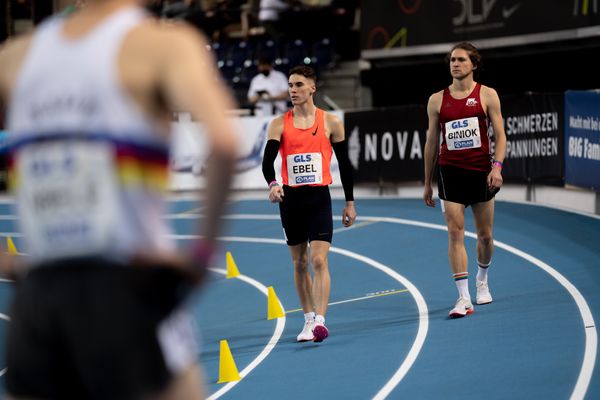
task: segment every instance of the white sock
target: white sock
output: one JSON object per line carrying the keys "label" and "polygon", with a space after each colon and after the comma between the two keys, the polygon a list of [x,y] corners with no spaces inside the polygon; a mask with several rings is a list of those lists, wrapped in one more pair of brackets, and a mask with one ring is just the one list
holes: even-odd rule
{"label": "white sock", "polygon": [[478,281],[485,282],[487,283],[488,273],[488,269],[491,264],[491,260],[488,264],[485,264],[478,262],[478,271],[476,276],[476,280]]}
{"label": "white sock", "polygon": [[305,322],[315,321],[314,320],[316,315],[315,312],[304,313]]}
{"label": "white sock", "polygon": [[468,272],[463,272],[461,273],[457,273],[453,274],[457,288],[459,293],[459,297],[462,297],[469,300],[471,299],[468,288]]}
{"label": "white sock", "polygon": [[326,323],[325,322],[325,317],[321,315],[316,315],[315,319],[315,323],[322,324]]}

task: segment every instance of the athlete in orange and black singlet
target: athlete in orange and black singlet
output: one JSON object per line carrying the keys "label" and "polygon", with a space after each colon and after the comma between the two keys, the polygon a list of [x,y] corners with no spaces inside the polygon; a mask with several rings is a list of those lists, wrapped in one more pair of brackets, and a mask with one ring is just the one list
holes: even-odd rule
{"label": "athlete in orange and black singlet", "polygon": [[[343,124],[339,118],[316,107],[313,101],[316,77],[313,69],[305,66],[292,68],[289,74],[289,92],[293,109],[273,120],[269,128],[269,136],[263,160],[263,173],[269,186],[269,200],[280,204],[281,220],[294,265],[295,283],[305,317],[304,327],[296,340],[300,342],[309,341],[321,342],[330,334],[324,323],[330,292],[330,280],[327,255],[331,244],[333,229],[331,199],[328,186],[332,183],[330,164],[334,150],[339,163],[340,172],[346,203],[342,213],[342,224],[347,227],[352,225],[356,217],[353,194],[352,168],[349,161]],[[282,160],[282,186],[277,182],[273,164],[279,150]],[[309,273],[309,255],[314,277]],[[310,241],[310,256],[307,248]]]}

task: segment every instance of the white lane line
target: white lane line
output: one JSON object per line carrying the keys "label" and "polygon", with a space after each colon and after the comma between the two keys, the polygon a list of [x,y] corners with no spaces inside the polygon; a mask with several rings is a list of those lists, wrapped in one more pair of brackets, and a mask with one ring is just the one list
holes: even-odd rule
{"label": "white lane line", "polygon": [[[495,240],[495,245],[529,261],[551,275],[567,290],[577,304],[583,323],[586,340],[583,360],[579,375],[572,394],[571,399],[582,399],[589,388],[596,358],[597,344],[597,332],[593,316],[585,299],[574,285],[552,267],[540,260],[511,246],[499,241]],[[359,216],[359,220],[400,224],[415,226],[443,231],[447,230],[446,226],[442,225],[392,217]],[[271,214],[231,214],[226,217],[227,219],[268,220],[278,220],[280,216]],[[196,218],[200,215],[185,214],[187,215],[170,215],[168,219],[189,219]],[[172,235],[171,237],[184,239],[195,238],[195,235]],[[466,231],[465,235],[472,238],[476,238],[476,234]],[[275,242],[269,243],[278,243],[283,241],[274,238]],[[12,236],[19,237],[23,235],[14,233]],[[563,209],[563,211],[572,212],[571,210]],[[0,237],[7,235],[0,233]],[[340,215],[333,218],[341,218]],[[589,217],[590,215],[582,214]]]}
{"label": "white lane line", "polygon": [[[525,259],[545,271],[560,283],[571,295],[575,301],[579,309],[583,323],[586,341],[584,355],[581,369],[570,399],[584,399],[591,380],[595,364],[597,348],[597,333],[593,316],[589,307],[584,297],[575,286],[554,268],[533,256],[505,243],[494,240],[494,245]],[[476,234],[470,233],[467,235],[476,239]]]}
{"label": "white lane line", "polygon": [[[349,303],[364,300],[382,297],[385,296],[403,293],[408,291],[408,289],[404,289],[400,290],[392,290],[379,293],[371,294],[365,296],[344,300],[329,303],[328,306],[330,306]],[[302,308],[299,308],[286,311],[286,314],[302,311]]]}
{"label": "white lane line", "polygon": [[353,252],[335,247],[331,247],[331,251],[340,254],[356,259],[382,271],[395,279],[406,287],[415,300],[418,309],[419,317],[419,325],[416,337],[406,357],[397,370],[388,381],[373,398],[378,400],[385,399],[404,377],[416,360],[421,349],[422,349],[428,330],[429,322],[427,305],[423,297],[416,287],[407,279],[391,268],[370,258],[358,254]]}
{"label": "white lane line", "polygon": [[[585,336],[585,344],[584,355],[579,375],[570,398],[574,400],[584,398],[590,384],[595,364],[597,349],[597,332],[593,316],[589,307],[584,297],[574,285],[554,268],[535,257],[514,247],[500,241],[494,239],[494,245],[507,251],[530,262],[550,275],[562,285],[573,298],[579,310],[583,324]],[[447,231],[446,226],[437,224],[425,223],[418,221],[387,217],[374,217],[364,216],[360,218],[364,220],[387,222],[399,224],[403,224],[439,230]],[[465,231],[465,236],[476,239],[477,235],[473,232]]]}
{"label": "white lane line", "polygon": [[[595,366],[598,343],[598,338],[596,326],[594,319],[588,304],[584,297],[574,285],[554,268],[535,257],[503,242],[494,239],[494,245],[524,259],[546,272],[555,279],[565,288],[574,300],[579,310],[583,323],[585,338],[584,355],[580,371],[570,399],[583,399],[589,387]],[[358,220],[362,221],[385,222],[396,224],[400,224],[443,231],[447,231],[447,227],[443,225],[412,220],[392,217],[360,216]],[[280,218],[278,215],[270,214],[233,214],[228,216],[229,219],[243,219],[276,220]],[[476,234],[465,230],[465,236],[476,239]]]}
{"label": "white lane line", "polygon": [[[414,341],[408,353],[396,371],[375,396],[374,399],[383,399],[394,389],[407,373],[416,360],[419,353],[423,346],[428,330],[429,325],[428,310],[426,303],[423,297],[416,287],[407,279],[391,268],[370,258],[351,251],[331,246],[330,251],[336,253],[358,260],[385,273],[406,287],[415,300],[418,309],[419,321],[418,330]],[[219,240],[223,241],[257,243],[265,243],[286,245],[285,241],[281,239],[246,237],[233,236],[229,237],[220,237]],[[198,237],[194,235],[169,235],[170,238],[177,239],[193,239]]]}
{"label": "white lane line", "polygon": [[351,226],[347,227],[341,227],[333,230],[334,234],[338,233],[345,232],[355,229],[370,225],[377,223],[377,221],[366,221],[362,222],[359,222],[355,223]]}
{"label": "white lane line", "polygon": [[[261,353],[245,368],[239,373],[241,380],[227,383],[217,391],[207,398],[207,400],[216,400],[234,387],[266,358],[278,342],[284,330],[286,321],[286,316],[277,319],[274,333]],[[255,287],[266,296],[268,296],[268,288],[261,283],[245,275],[241,274],[235,278],[245,282]],[[221,274],[226,275],[227,271],[224,269],[210,268],[210,270]],[[285,310],[280,301],[280,304],[285,315]]]}

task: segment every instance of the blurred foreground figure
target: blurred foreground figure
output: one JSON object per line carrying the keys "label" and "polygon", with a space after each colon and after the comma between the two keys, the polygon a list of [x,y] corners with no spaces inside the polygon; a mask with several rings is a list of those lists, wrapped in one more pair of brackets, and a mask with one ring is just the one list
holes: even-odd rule
{"label": "blurred foreground figure", "polygon": [[[237,141],[223,111],[234,107],[228,94],[215,78],[217,74],[203,38],[191,27],[161,24],[149,17],[136,0],[88,0],[85,7],[69,16],[48,18],[32,35],[9,41],[0,52],[0,95],[7,108],[7,120],[10,185],[16,201],[27,255],[23,260],[0,253],[2,272],[16,280],[16,291],[9,324],[7,390],[12,398],[184,399],[204,397],[190,317],[181,306],[187,294],[199,284],[212,253],[229,185]],[[186,109],[205,124],[211,151],[203,237],[182,254],[168,237],[169,229],[162,217],[169,162],[169,110]]]}

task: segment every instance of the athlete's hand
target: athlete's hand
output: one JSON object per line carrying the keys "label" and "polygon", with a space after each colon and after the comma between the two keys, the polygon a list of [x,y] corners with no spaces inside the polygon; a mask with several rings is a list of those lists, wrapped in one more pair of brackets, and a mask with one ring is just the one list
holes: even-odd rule
{"label": "athlete's hand", "polygon": [[501,173],[501,168],[494,166],[491,171],[488,175],[487,179],[487,183],[490,190],[490,191],[495,192],[500,189],[503,183],[503,179]]}
{"label": "athlete's hand", "polygon": [[425,185],[424,189],[423,198],[426,205],[430,207],[435,207],[435,201],[433,198],[433,193],[432,186],[430,185]]}
{"label": "athlete's hand", "polygon": [[24,268],[24,264],[23,263],[18,256],[5,253],[0,245],[0,277],[5,279],[16,280]]}
{"label": "athlete's hand", "polygon": [[354,203],[354,201],[347,201],[342,213],[342,223],[344,227],[347,227],[352,226],[356,218],[356,213]]}
{"label": "athlete's hand", "polygon": [[280,185],[275,185],[270,188],[269,196],[269,200],[273,203],[278,203],[283,201],[284,193],[283,189]]}

